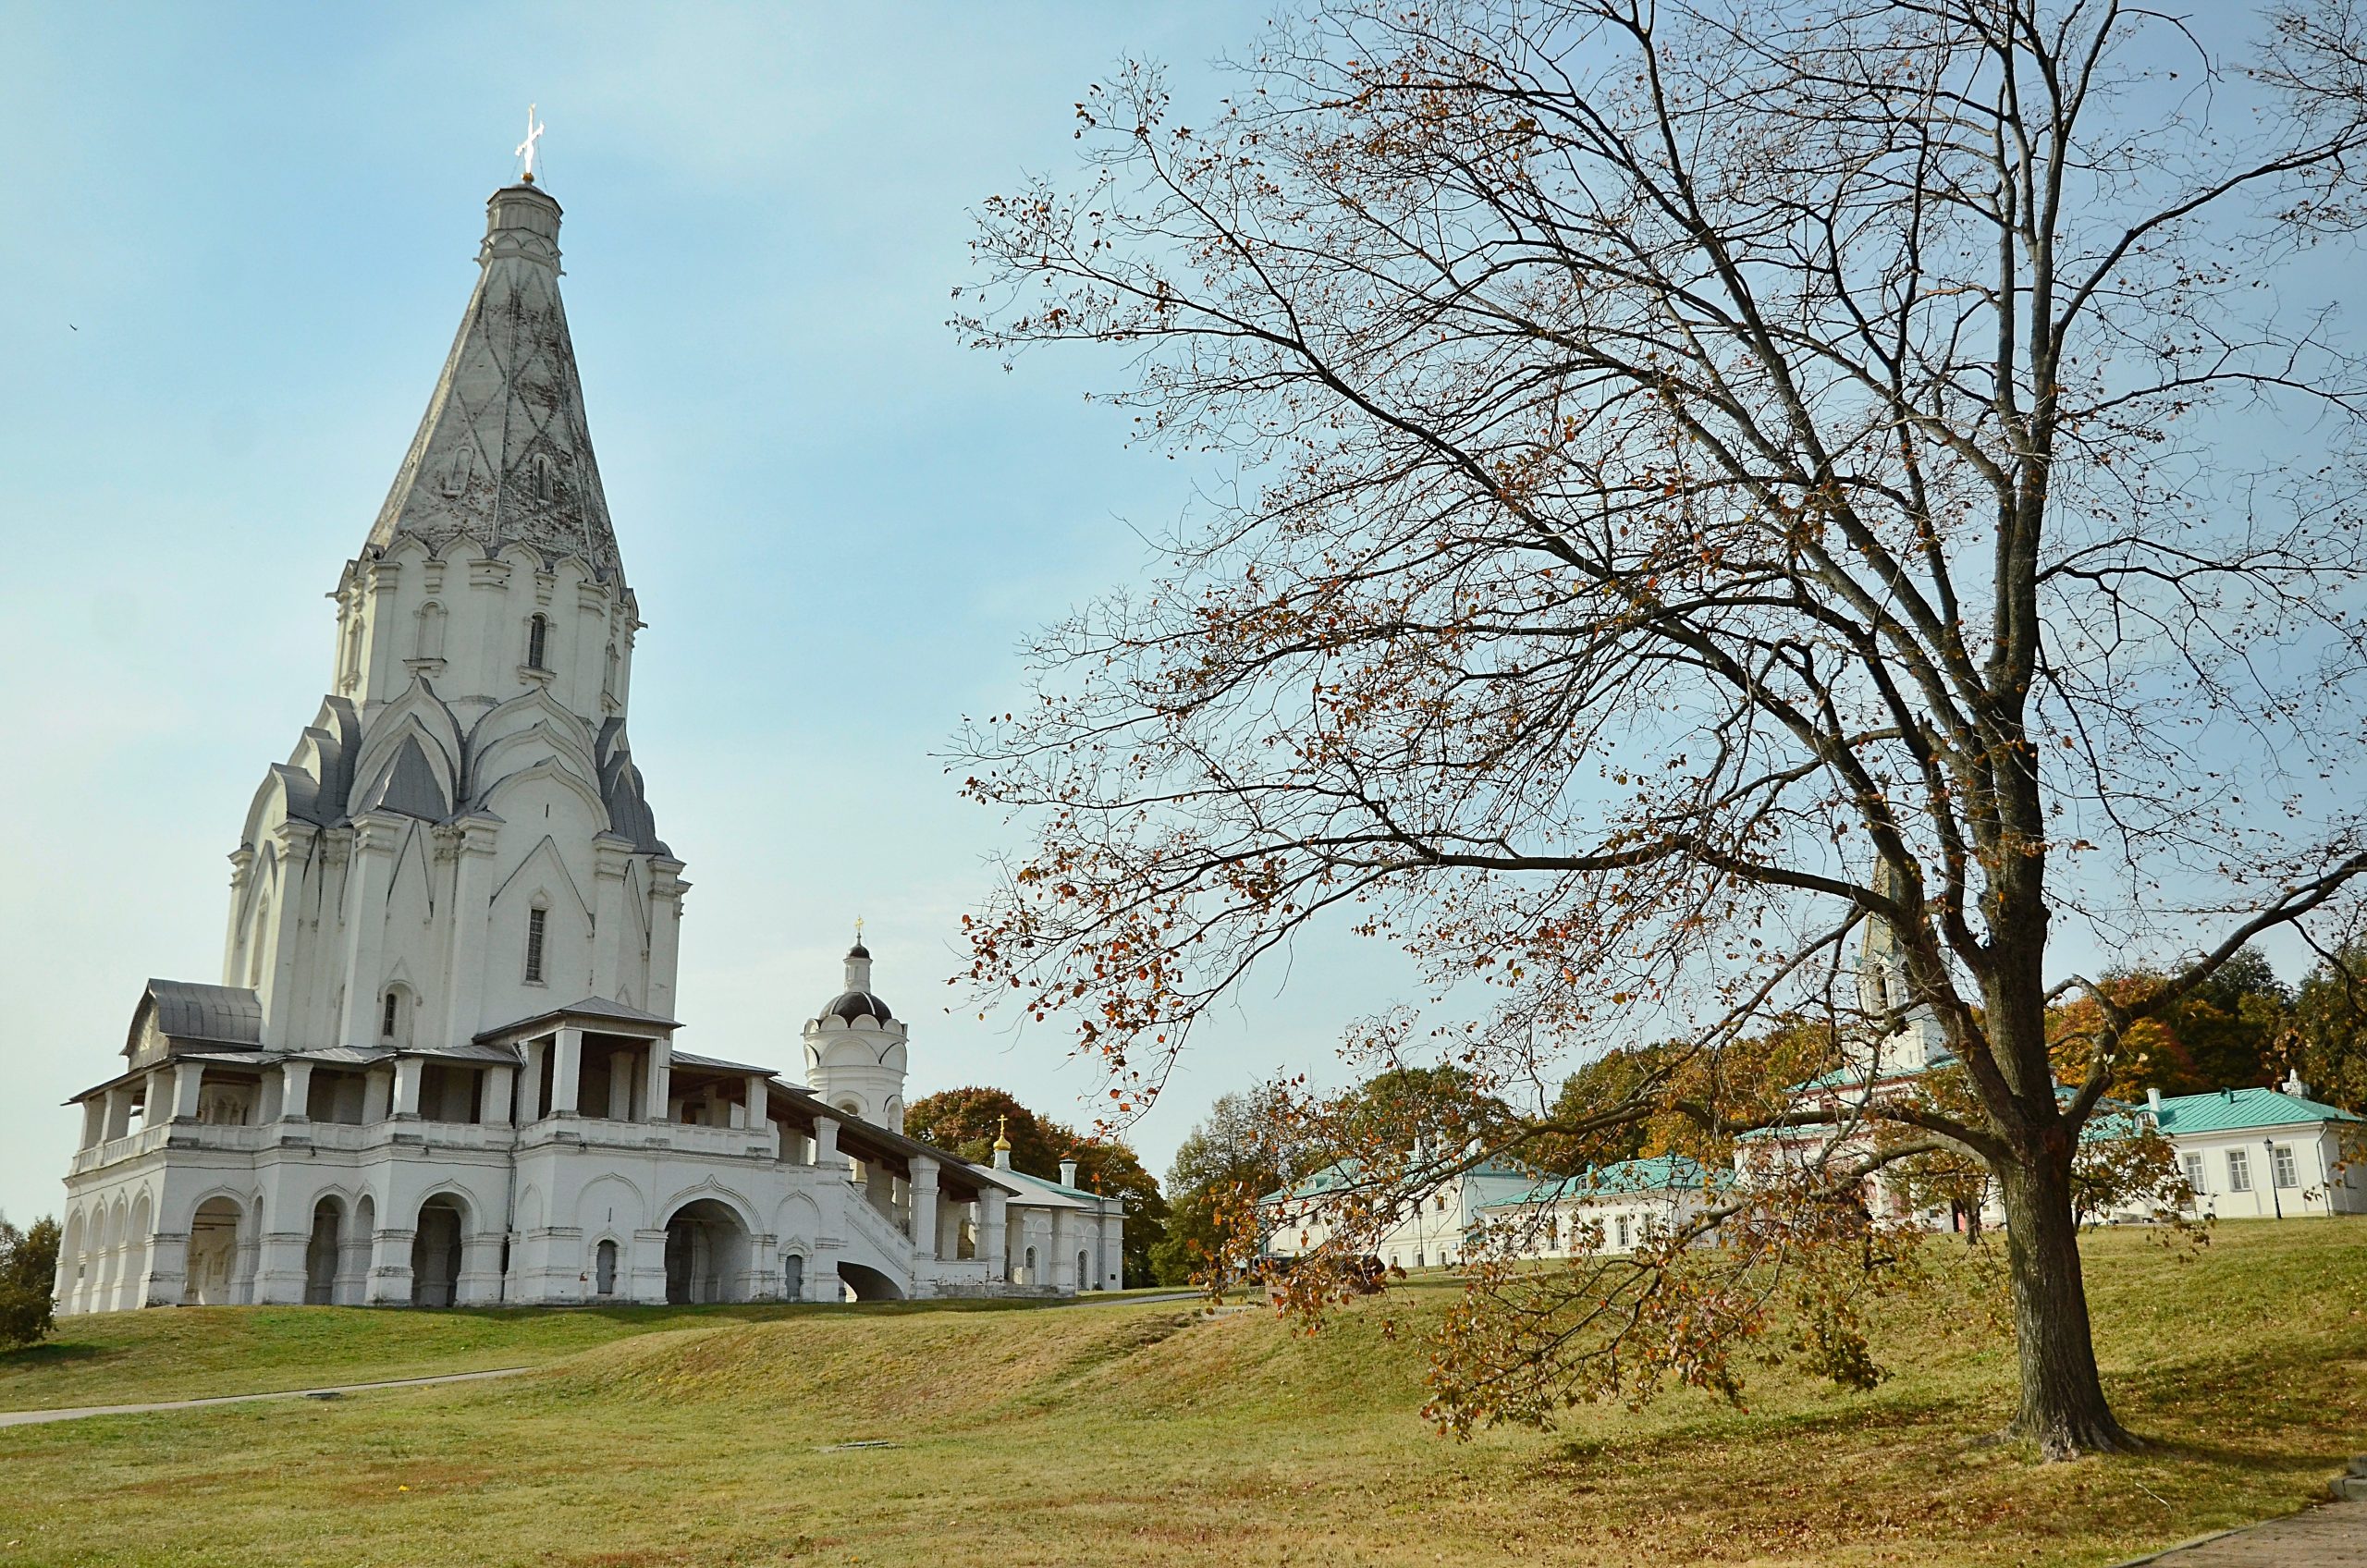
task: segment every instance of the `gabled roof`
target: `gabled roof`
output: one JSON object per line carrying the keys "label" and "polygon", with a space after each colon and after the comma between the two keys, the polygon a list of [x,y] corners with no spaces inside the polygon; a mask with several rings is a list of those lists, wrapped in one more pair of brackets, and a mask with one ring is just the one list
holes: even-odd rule
{"label": "gabled roof", "polygon": [[354,815],[381,811],[402,815],[430,822],[442,822],[449,813],[443,790],[415,735],[406,736],[376,778],[355,801]]}
{"label": "gabled roof", "polygon": [[521,543],[549,559],[570,555],[583,558],[600,580],[622,580],[620,561],[590,440],[580,381],[559,290],[559,204],[536,186],[514,185],[497,191],[488,202],[487,232],[479,255],[481,273],[423,418],[368,539],[372,550],[383,553],[403,536],[417,537],[439,552],[466,536],[488,556],[505,544]]}
{"label": "gabled roof", "polygon": [[260,1049],[264,1015],[258,994],[251,988],[151,978],[147,981],[127,1039],[126,1054],[136,1049],[142,1022],[153,1015],[157,1032],[172,1040],[223,1045],[251,1049]]}

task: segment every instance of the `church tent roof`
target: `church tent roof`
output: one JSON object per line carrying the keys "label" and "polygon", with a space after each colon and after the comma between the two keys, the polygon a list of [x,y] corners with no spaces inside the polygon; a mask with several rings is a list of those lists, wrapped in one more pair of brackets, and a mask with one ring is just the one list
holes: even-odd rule
{"label": "church tent roof", "polygon": [[382,553],[401,537],[417,537],[440,553],[465,537],[488,556],[506,544],[521,544],[552,560],[568,555],[583,558],[600,580],[622,580],[621,564],[589,435],[577,366],[558,288],[560,205],[536,186],[504,187],[488,201],[488,227],[479,256],[481,274],[415,437],[368,538],[371,548]]}

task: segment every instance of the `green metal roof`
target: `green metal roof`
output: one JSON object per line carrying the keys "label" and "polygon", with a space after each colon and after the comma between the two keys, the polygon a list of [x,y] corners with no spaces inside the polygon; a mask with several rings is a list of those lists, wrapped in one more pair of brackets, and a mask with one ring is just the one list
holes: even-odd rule
{"label": "green metal roof", "polygon": [[2165,1097],[2154,1119],[2164,1134],[2175,1136],[2333,1121],[2356,1121],[2363,1120],[2352,1112],[2275,1089],[2249,1088]]}
{"label": "green metal roof", "polygon": [[1698,1191],[1711,1185],[1726,1185],[1732,1181],[1722,1172],[1712,1172],[1699,1162],[1682,1155],[1663,1155],[1596,1168],[1580,1175],[1538,1182],[1522,1191],[1493,1201],[1492,1206],[1541,1203],[1613,1194],[1678,1190]]}

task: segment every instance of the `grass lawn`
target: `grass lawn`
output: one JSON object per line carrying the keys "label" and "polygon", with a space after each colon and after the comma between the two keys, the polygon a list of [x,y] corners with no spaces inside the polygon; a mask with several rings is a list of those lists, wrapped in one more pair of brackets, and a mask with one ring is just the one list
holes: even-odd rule
{"label": "grass lawn", "polygon": [[[38,1346],[0,1354],[0,1412],[142,1403],[545,1365],[621,1338],[654,1332],[844,1310],[832,1307],[743,1306],[538,1310],[387,1311],[355,1308],[193,1308],[63,1318],[56,1334]],[[924,1310],[1026,1310],[1033,1303],[897,1305],[866,1310],[898,1314]]]}
{"label": "grass lawn", "polygon": [[[1896,1376],[1870,1394],[1844,1393],[1776,1371],[1754,1382],[1748,1413],[1679,1395],[1642,1412],[1580,1410],[1556,1433],[1498,1432],[1455,1446],[1420,1426],[1421,1351],[1382,1321],[1436,1311],[1450,1287],[1425,1281],[1305,1340],[1256,1313],[1202,1321],[1169,1304],[1010,1312],[774,1309],[669,1314],[150,1313],[106,1331],[105,1358],[0,1359],[0,1391],[38,1380],[48,1403],[107,1403],[175,1384],[166,1362],[193,1358],[208,1378],[248,1366],[264,1384],[330,1380],[364,1363],[376,1374],[546,1360],[543,1371],[500,1383],[0,1429],[0,1562],[34,1563],[623,1564],[1428,1564],[1439,1562],[2091,1564],[2311,1501],[2350,1451],[2367,1451],[2367,1221],[2227,1225],[2191,1260],[2135,1231],[2096,1235],[2088,1248],[2100,1346],[2119,1413],[2156,1446],[2142,1457],[2049,1466],[1978,1440],[2011,1410],[2011,1348],[1993,1334],[1948,1329],[1932,1304],[1902,1307],[1881,1345]],[[314,1370],[280,1341],[310,1332],[337,1370]]]}

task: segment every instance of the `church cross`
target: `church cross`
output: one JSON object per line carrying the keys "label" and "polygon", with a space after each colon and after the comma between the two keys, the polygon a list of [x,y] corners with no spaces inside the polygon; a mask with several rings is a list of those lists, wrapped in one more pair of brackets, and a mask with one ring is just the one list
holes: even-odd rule
{"label": "church cross", "polygon": [[514,151],[514,154],[524,160],[523,180],[532,184],[535,179],[534,164],[538,152],[538,142],[546,128],[536,119],[535,104],[530,104],[525,139]]}

